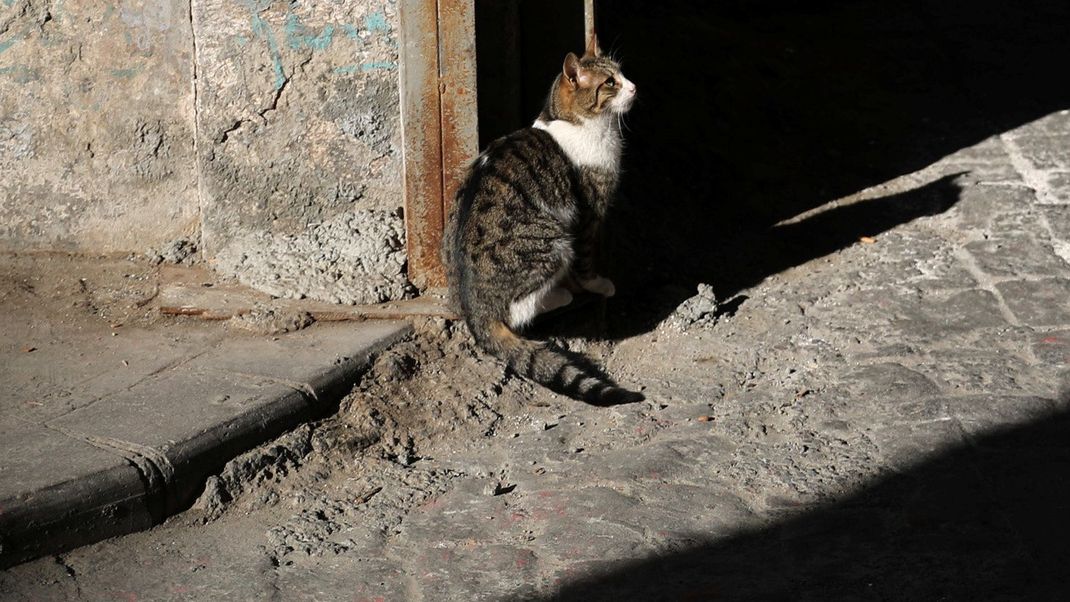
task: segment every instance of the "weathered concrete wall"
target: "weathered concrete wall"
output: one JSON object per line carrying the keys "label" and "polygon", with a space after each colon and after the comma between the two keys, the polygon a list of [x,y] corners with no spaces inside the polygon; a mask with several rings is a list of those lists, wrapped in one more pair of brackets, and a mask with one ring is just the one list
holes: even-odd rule
{"label": "weathered concrete wall", "polygon": [[195,166],[192,71],[193,61],[188,2],[180,0],[126,0],[122,2],[84,1],[0,0],[0,247],[70,249],[99,251],[144,250],[196,230],[198,218],[197,181]]}
{"label": "weathered concrete wall", "polygon": [[394,0],[341,0],[314,3],[262,0],[125,0],[119,3],[30,0],[0,0],[0,237],[0,246],[11,248],[58,248],[94,251],[146,251],[185,235],[199,241],[202,253],[220,271],[276,295],[357,303],[399,298],[406,293],[398,92],[397,8]]}
{"label": "weathered concrete wall", "polygon": [[204,191],[204,241],[207,252],[217,258],[217,268],[272,294],[348,302],[371,302],[400,297],[406,289],[400,185],[401,162],[398,93],[397,11],[395,2],[371,0],[308,3],[262,0],[194,0],[193,15],[197,51],[199,155]]}

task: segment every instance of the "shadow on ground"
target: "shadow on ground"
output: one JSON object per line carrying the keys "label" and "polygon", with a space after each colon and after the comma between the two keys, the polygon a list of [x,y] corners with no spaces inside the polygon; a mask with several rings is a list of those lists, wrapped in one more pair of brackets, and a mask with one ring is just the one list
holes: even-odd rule
{"label": "shadow on ground", "polygon": [[[651,330],[683,301],[694,295],[697,282],[712,282],[721,302],[718,312],[733,313],[747,298],[736,293],[760,283],[763,278],[858,243],[861,237],[877,236],[895,227],[921,217],[942,213],[960,201],[961,187],[956,179],[963,174],[950,174],[925,185],[906,192],[834,207],[797,220],[763,229],[742,228],[722,234],[706,243],[713,249],[726,247],[745,250],[714,278],[698,279],[684,275],[666,278],[644,292],[625,293],[622,303],[614,299],[614,308],[608,309],[593,295],[585,295],[570,307],[542,317],[536,322],[534,333],[541,336],[580,336],[616,339],[629,337]],[[592,330],[592,324],[597,324],[597,332]]]}
{"label": "shadow on ground", "polygon": [[566,601],[615,600],[790,600],[794,601],[899,600],[1065,600],[1070,593],[1070,577],[1065,570],[1070,557],[1070,480],[1065,469],[1070,463],[1070,413],[1063,413],[1030,424],[986,435],[879,482],[842,501],[756,531],[743,533],[720,541],[701,543],[649,560],[618,565],[608,573],[569,585],[553,600]]}
{"label": "shadow on ground", "polygon": [[[880,233],[850,213],[822,217],[822,229],[836,232],[837,245],[796,236],[787,250],[774,225],[837,199],[922,168],[957,150],[1070,106],[1070,79],[1062,75],[1070,48],[1070,3],[1051,0],[944,2],[937,0],[909,0],[893,4],[871,0],[732,0],[713,2],[702,0],[601,0],[598,4],[598,29],[604,46],[622,59],[625,72],[639,87],[639,101],[629,116],[622,199],[612,217],[608,269],[622,292],[607,314],[612,318],[621,306],[639,308],[643,319],[610,324],[609,337],[633,336],[668,315],[702,283],[710,284],[722,300],[775,272],[857,241],[858,236]],[[490,123],[501,131],[529,124],[564,54],[581,46],[577,4],[563,0],[521,0],[522,95],[521,123]],[[560,14],[553,28],[530,16]],[[481,93],[481,105],[501,106]],[[481,131],[485,138],[502,132]]]}

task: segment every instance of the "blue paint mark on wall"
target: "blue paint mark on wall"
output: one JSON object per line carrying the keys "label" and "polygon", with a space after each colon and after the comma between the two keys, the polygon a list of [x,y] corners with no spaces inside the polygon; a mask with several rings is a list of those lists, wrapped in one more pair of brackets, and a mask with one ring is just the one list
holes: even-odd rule
{"label": "blue paint mark on wall", "polygon": [[15,0],[4,0],[4,4],[8,7],[11,7],[14,3]]}
{"label": "blue paint mark on wall", "polygon": [[344,74],[352,74],[358,72],[362,72],[366,73],[371,71],[382,70],[392,70],[397,68],[397,63],[390,61],[377,61],[365,63],[358,65],[348,65],[336,67],[334,70],[335,73]]}
{"label": "blue paint mark on wall", "polygon": [[383,13],[378,11],[368,15],[364,18],[366,28],[371,31],[389,31],[390,27]]}
{"label": "blue paint mark on wall", "polygon": [[376,70],[392,70],[397,68],[397,63],[390,61],[378,61],[374,62],[369,62],[361,65],[361,71],[366,72]]}
{"label": "blue paint mark on wall", "polygon": [[342,28],[346,36],[352,39],[363,42],[364,38],[360,34],[359,30],[354,24],[342,24]]}
{"label": "blue paint mark on wall", "polygon": [[126,69],[112,69],[110,72],[113,77],[124,79],[128,79],[133,77],[141,70],[138,68],[128,68]]}
{"label": "blue paint mark on wall", "polygon": [[15,38],[4,42],[0,42],[0,53],[2,53],[12,46],[16,42]]}
{"label": "blue paint mark on wall", "polygon": [[17,83],[22,84],[38,80],[40,79],[38,70],[30,68],[24,65],[14,65],[0,68],[0,75],[9,76]]}
{"label": "blue paint mark on wall", "polygon": [[287,80],[284,73],[278,45],[270,28],[266,22],[258,15],[252,15],[252,26],[254,33],[263,38],[268,46],[269,54],[273,64],[274,80],[275,90],[281,89]]}
{"label": "blue paint mark on wall", "polygon": [[305,47],[321,51],[326,49],[332,42],[334,31],[334,26],[330,24],[326,25],[318,35],[313,35],[308,32],[308,28],[300,23],[296,15],[289,13],[287,17],[284,27],[285,34],[289,47],[293,49],[300,49]]}
{"label": "blue paint mark on wall", "polygon": [[[288,11],[282,26],[281,41],[286,47],[280,47],[280,41],[270,25],[258,13],[271,5],[271,0],[245,0],[244,3],[250,11],[252,31],[255,38],[261,39],[266,43],[272,66],[275,90],[281,89],[289,79],[284,71],[282,53],[283,49],[296,50],[309,49],[313,51],[324,51],[333,43],[336,31],[341,30],[347,37],[363,44],[367,42],[369,34],[375,32],[391,32],[391,26],[384,12],[376,11],[364,16],[364,29],[350,23],[338,24],[328,24],[317,30],[302,23],[298,16]],[[355,65],[340,66],[333,70],[337,73],[351,73],[398,69],[395,61],[376,61]],[[245,46],[250,38],[239,35],[234,38],[238,46]],[[389,44],[396,47],[396,40],[388,39]]]}

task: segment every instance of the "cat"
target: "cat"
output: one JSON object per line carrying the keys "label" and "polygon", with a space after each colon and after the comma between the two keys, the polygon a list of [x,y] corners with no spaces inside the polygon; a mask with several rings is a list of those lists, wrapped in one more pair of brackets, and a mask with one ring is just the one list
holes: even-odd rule
{"label": "cat", "polygon": [[622,145],[620,119],[632,107],[637,86],[624,77],[617,62],[602,54],[594,36],[582,58],[568,52],[535,124],[494,141],[470,166],[447,224],[442,248],[453,304],[464,318],[476,342],[489,353],[503,360],[511,370],[566,396],[603,406],[644,400],[644,395],[617,386],[586,358],[550,343],[529,340],[516,334],[541,313],[570,304],[573,298],[569,285],[607,297],[615,295],[614,283],[595,272],[595,253],[600,229],[618,186]]}

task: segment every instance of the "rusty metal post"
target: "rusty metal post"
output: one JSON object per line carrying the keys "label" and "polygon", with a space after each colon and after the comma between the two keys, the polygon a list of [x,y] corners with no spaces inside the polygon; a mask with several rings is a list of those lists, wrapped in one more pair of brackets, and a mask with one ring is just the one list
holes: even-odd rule
{"label": "rusty metal post", "polygon": [[478,154],[478,123],[477,78],[475,27],[475,3],[471,0],[439,0],[439,33],[440,61],[439,65],[442,149],[443,197],[444,210],[448,214],[469,164]]}
{"label": "rusty metal post", "polygon": [[421,290],[446,285],[440,254],[441,241],[448,207],[460,183],[465,166],[478,152],[474,2],[462,0],[400,0],[399,11],[402,32],[401,61],[401,102],[404,196],[409,278]]}
{"label": "rusty metal post", "polygon": [[400,67],[401,89],[401,119],[403,143],[403,171],[405,218],[409,277],[420,289],[441,284],[442,272],[438,249],[444,224],[442,200],[440,112],[438,78],[438,17],[436,0],[404,0],[398,4],[401,30]]}

